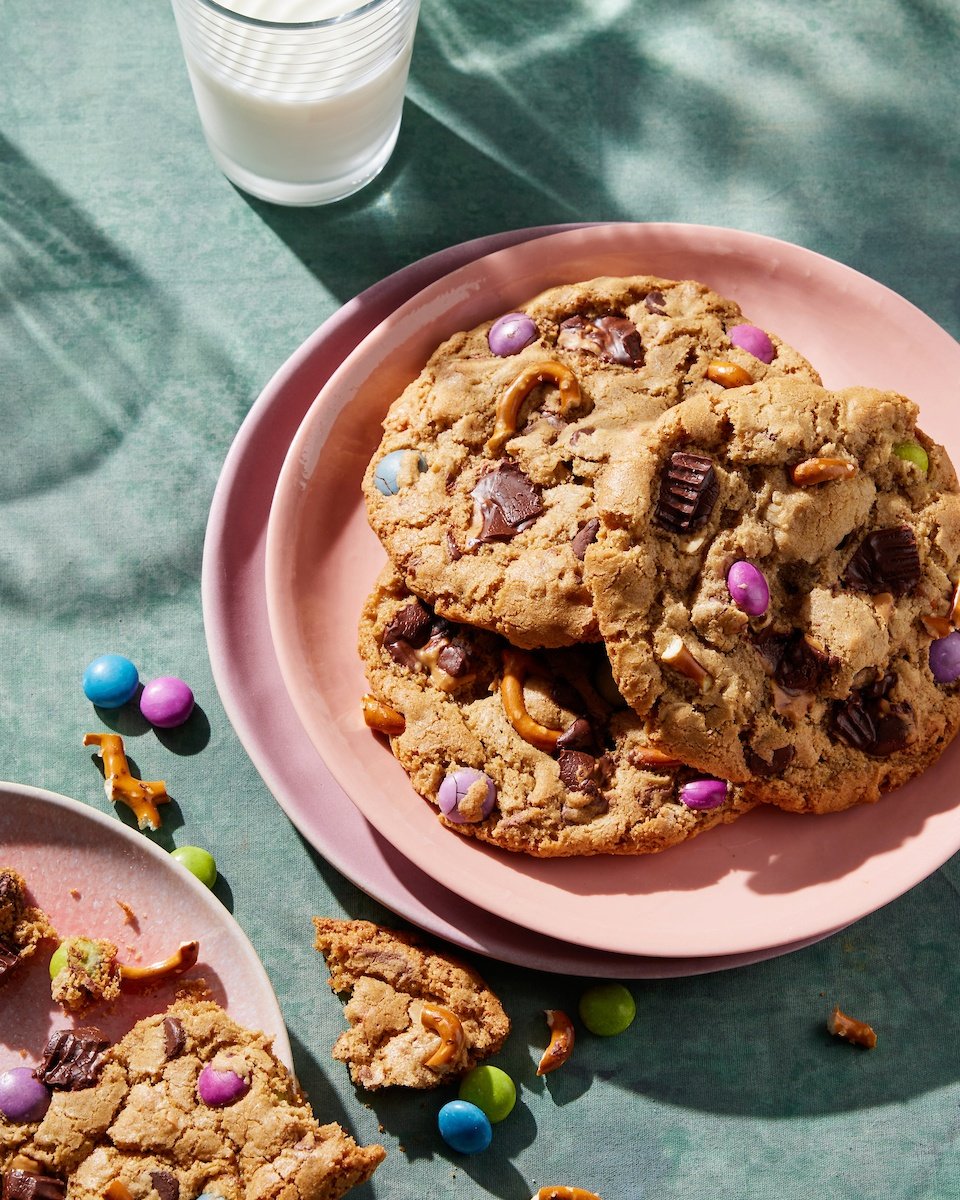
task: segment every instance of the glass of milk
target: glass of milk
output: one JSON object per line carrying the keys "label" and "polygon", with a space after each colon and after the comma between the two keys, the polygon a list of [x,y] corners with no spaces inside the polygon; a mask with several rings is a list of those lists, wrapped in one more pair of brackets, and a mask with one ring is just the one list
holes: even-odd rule
{"label": "glass of milk", "polygon": [[420,0],[226,0],[171,0],[203,131],[213,157],[224,174],[243,190],[264,200],[287,205],[318,205],[342,199],[368,184],[389,160],[399,132],[405,88]]}

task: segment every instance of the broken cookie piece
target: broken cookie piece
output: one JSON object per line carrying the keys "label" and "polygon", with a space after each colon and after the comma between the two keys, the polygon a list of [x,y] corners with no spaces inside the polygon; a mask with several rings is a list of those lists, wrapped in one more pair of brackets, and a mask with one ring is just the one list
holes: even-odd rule
{"label": "broken cookie piece", "polygon": [[28,903],[26,882],[18,872],[9,867],[0,867],[0,983],[24,960],[32,956],[44,941],[56,939],[56,933],[49,919],[41,909]]}
{"label": "broken cookie piece", "polygon": [[[94,1030],[82,1031],[96,1054],[96,1069],[78,1082],[76,1071],[46,1072],[42,1077],[53,1094],[40,1122],[14,1124],[0,1120],[0,1172],[6,1179],[23,1165],[73,1200],[188,1200],[208,1192],[226,1200],[334,1200],[369,1178],[386,1155],[382,1145],[360,1146],[337,1123],[319,1124],[289,1070],[274,1056],[268,1035],[244,1029],[213,1002],[183,995],[164,1012],[140,1021],[118,1044],[105,1047]],[[243,1082],[243,1087],[226,1088],[230,1075]],[[30,1192],[40,1200],[53,1192]]]}
{"label": "broken cookie piece", "polygon": [[349,1065],[351,1077],[357,1085],[372,1090],[389,1086],[432,1088],[457,1078],[501,1048],[511,1026],[500,1002],[475,971],[453,958],[422,946],[413,935],[386,929],[369,922],[315,917],[316,948],[324,957],[330,972],[329,984],[337,993],[351,993],[343,1011],[352,1027],[337,1037],[332,1057]]}

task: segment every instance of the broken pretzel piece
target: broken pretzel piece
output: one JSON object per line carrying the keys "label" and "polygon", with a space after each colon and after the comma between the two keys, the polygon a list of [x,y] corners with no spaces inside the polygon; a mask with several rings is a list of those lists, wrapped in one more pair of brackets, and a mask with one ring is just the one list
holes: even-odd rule
{"label": "broken pretzel piece", "polygon": [[447,1065],[460,1057],[466,1043],[466,1034],[457,1015],[443,1006],[425,1003],[421,1011],[421,1024],[427,1029],[437,1034],[440,1040],[440,1046],[423,1061],[424,1066],[433,1069]]}
{"label": "broken pretzel piece", "polygon": [[104,785],[107,798],[113,802],[122,802],[131,808],[137,818],[139,829],[157,830],[162,822],[156,805],[168,802],[169,798],[164,781],[145,781],[134,778],[130,772],[122,740],[119,735],[89,733],[84,735],[83,746],[98,746],[104,769]]}
{"label": "broken pretzel piece", "polygon": [[835,1007],[829,1017],[827,1023],[828,1030],[831,1034],[842,1038],[854,1044],[870,1049],[874,1048],[877,1043],[877,1035],[871,1026],[847,1015],[841,1011],[839,1007]]}
{"label": "broken pretzel piece", "polygon": [[576,1187],[566,1186],[545,1186],[540,1188],[534,1200],[601,1200],[598,1194]]}
{"label": "broken pretzel piece", "polygon": [[362,697],[362,708],[364,720],[367,727],[390,736],[398,736],[405,731],[405,718],[403,714],[382,702],[369,693]]}
{"label": "broken pretzel piece", "polygon": [[542,1076],[555,1070],[568,1060],[573,1050],[575,1039],[575,1031],[571,1019],[562,1010],[546,1010],[545,1014],[551,1034],[549,1043],[544,1052],[537,1067],[536,1075]]}
{"label": "broken pretzel piece", "polygon": [[122,985],[139,985],[152,983],[165,978],[181,974],[195,965],[199,955],[199,942],[194,940],[182,943],[174,953],[164,960],[147,965],[118,964]]}

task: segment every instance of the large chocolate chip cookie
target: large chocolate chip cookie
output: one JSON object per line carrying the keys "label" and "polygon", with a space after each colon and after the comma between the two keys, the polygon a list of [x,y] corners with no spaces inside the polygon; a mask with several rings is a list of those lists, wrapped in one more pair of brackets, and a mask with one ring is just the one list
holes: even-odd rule
{"label": "large chocolate chip cookie", "polygon": [[384,422],[384,435],[363,482],[370,522],[409,588],[443,615],[501,633],[519,647],[555,647],[599,639],[591,595],[583,580],[582,557],[598,526],[592,486],[598,470],[612,458],[631,451],[637,434],[669,407],[693,393],[716,394],[766,376],[788,374],[816,381],[816,372],[796,351],[746,321],[737,305],[696,282],[632,277],[605,278],[549,290],[517,312],[452,337],[436,351],[417,379],[392,404]]}
{"label": "large chocolate chip cookie", "polygon": [[833,392],[807,382],[771,379],[751,387],[688,400],[663,415],[636,456],[611,466],[597,486],[602,530],[587,554],[586,569],[616,680],[635,710],[649,718],[652,743],[705,771],[742,784],[746,793],[791,809],[824,812],[871,800],[915,775],[938,757],[960,724],[960,632],[955,632],[960,549],[960,493],[947,453],[916,429],[917,408],[903,396],[859,387]]}
{"label": "large chocolate chip cookie", "polygon": [[651,748],[641,719],[629,709],[613,685],[602,643],[532,653],[515,648],[496,635],[444,619],[408,592],[400,579],[388,567],[365,606],[360,627],[360,650],[372,691],[367,703],[369,723],[389,734],[393,752],[408,773],[416,791],[437,807],[439,819],[453,830],[512,851],[543,857],[601,854],[636,854],[662,850],[743,813],[751,806],[738,789],[694,771]]}

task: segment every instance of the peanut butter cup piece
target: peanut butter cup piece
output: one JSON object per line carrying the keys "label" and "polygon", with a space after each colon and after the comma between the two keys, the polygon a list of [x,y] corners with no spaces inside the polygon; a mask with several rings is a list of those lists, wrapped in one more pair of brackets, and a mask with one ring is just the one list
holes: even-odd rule
{"label": "peanut butter cup piece", "polygon": [[713,462],[703,455],[678,450],[673,452],[661,473],[661,485],[655,511],[655,520],[663,527],[677,533],[691,532],[706,523],[716,502],[719,492],[719,484]]}

